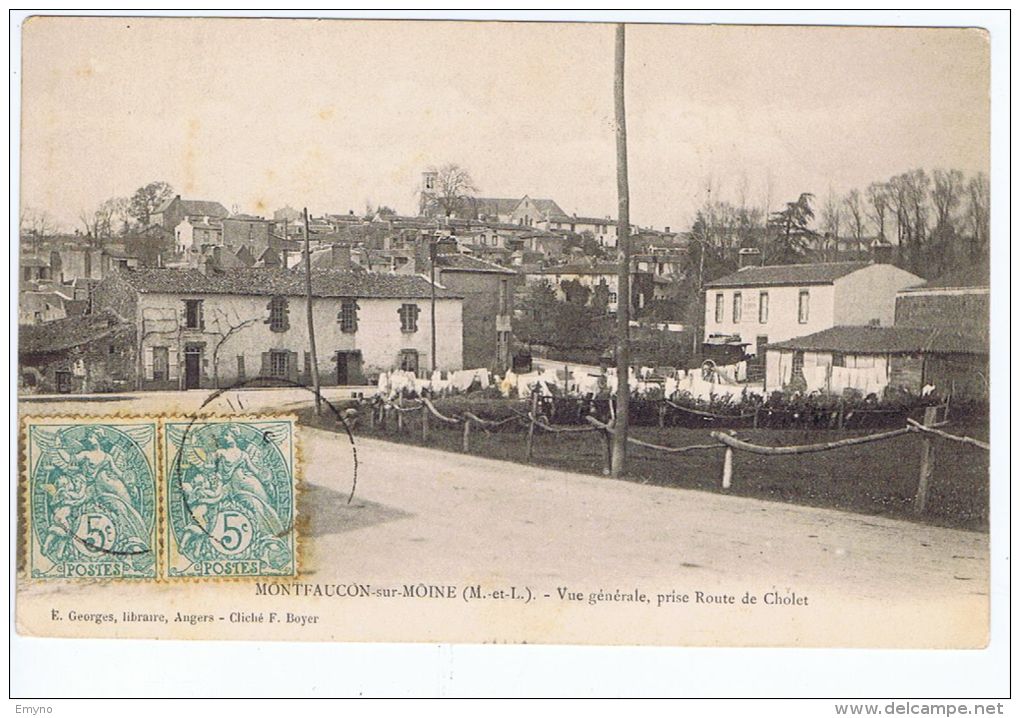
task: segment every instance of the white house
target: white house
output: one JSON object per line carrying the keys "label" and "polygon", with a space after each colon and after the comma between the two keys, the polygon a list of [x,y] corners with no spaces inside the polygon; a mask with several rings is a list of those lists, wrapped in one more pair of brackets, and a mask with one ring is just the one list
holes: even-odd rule
{"label": "white house", "polygon": [[617,222],[609,217],[602,218],[579,216],[575,214],[574,216],[550,219],[548,230],[564,230],[579,234],[587,232],[592,234],[600,246],[607,247],[617,247]]}
{"label": "white house", "polygon": [[223,228],[221,220],[202,216],[204,217],[185,217],[174,229],[176,252],[180,254],[195,252],[200,252],[204,246],[221,246],[223,242]]}
{"label": "white house", "polygon": [[[216,272],[185,269],[150,269],[122,272],[102,282],[96,290],[96,307],[111,310],[137,327],[137,363],[143,388],[194,388],[226,386],[258,376],[310,384],[312,367],[305,314],[305,280],[302,273],[276,268],[251,268]],[[312,291],[318,374],[321,385],[357,384],[382,371],[404,369],[423,375],[432,370],[430,313],[431,284],[423,277],[326,270],[313,273]],[[462,368],[462,299],[445,289],[436,287],[436,369],[455,370]]]}
{"label": "white house", "polygon": [[760,355],[765,345],[811,334],[836,326],[891,326],[894,320],[897,291],[924,283],[922,278],[889,264],[861,262],[758,266],[750,266],[706,284],[704,340],[726,336],[740,338],[740,342],[748,344],[753,353]]}

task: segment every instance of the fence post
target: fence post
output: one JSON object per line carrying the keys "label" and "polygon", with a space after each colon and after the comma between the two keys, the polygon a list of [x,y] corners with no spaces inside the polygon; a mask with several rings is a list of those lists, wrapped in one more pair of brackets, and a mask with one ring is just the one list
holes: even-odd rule
{"label": "fence post", "polygon": [[398,433],[402,433],[403,429],[403,402],[402,398],[399,398],[395,409],[397,418],[397,427]]}
{"label": "fence post", "polygon": [[[929,488],[935,460],[933,443],[929,434],[923,434],[922,439],[920,462],[919,481],[914,503],[914,512],[919,515],[925,512]],[[925,408],[923,425],[930,426],[936,423],[936,419],[938,407],[930,406]]]}
{"label": "fence post", "polygon": [[841,396],[838,403],[838,416],[837,427],[840,431],[844,428],[845,406],[844,400],[842,396]]}
{"label": "fence post", "polygon": [[753,429],[757,429],[759,425],[759,416],[760,408],[759,406],[755,406],[753,421]]}
{"label": "fence post", "polygon": [[533,455],[533,441],[535,429],[535,423],[537,420],[537,415],[538,395],[537,391],[533,391],[530,413],[530,418],[526,443],[526,455],[525,459],[526,463],[530,463]]}
{"label": "fence post", "polygon": [[464,424],[462,446],[464,453],[469,453],[470,447],[470,437],[471,419],[465,416],[464,419]]}
{"label": "fence post", "polygon": [[724,457],[722,481],[722,489],[730,489],[732,482],[732,471],[733,451],[731,447],[727,446]]}
{"label": "fence post", "polygon": [[602,476],[609,476],[613,471],[613,437],[609,432],[604,429],[598,433],[602,434],[602,441],[605,450],[604,453],[606,460],[606,464],[602,471]]}
{"label": "fence post", "polygon": [[374,431],[376,422],[376,406],[373,402],[369,407],[370,410],[369,415],[369,424],[370,430]]}
{"label": "fence post", "polygon": [[658,414],[658,424],[659,428],[664,428],[664,423],[666,411],[666,405],[664,399],[659,405]]}
{"label": "fence post", "polygon": [[429,413],[428,408],[423,402],[421,407],[422,413],[422,438],[423,442],[427,442],[429,429]]}

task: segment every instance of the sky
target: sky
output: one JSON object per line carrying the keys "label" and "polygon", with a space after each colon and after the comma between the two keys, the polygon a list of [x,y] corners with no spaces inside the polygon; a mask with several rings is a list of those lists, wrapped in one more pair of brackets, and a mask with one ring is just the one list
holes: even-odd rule
{"label": "sky", "polygon": [[[107,18],[32,18],[24,25],[22,67],[21,206],[47,210],[68,231],[78,224],[79,213],[154,180],[168,181],[184,198],[217,200],[230,209],[267,216],[286,204],[314,212],[361,212],[369,202],[413,214],[422,170],[452,161],[469,170],[482,196],[552,198],[569,214],[617,215],[613,85],[614,25],[581,23]],[[687,228],[711,186],[712,197],[774,207],[803,193],[841,193],[916,167],[987,171],[989,160],[989,63],[987,35],[976,29],[944,29],[627,25],[626,88],[631,220],[642,226]]]}

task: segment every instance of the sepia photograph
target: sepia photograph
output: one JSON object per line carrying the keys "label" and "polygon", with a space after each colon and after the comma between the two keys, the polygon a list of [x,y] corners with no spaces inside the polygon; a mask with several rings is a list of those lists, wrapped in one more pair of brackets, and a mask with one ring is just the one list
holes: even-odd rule
{"label": "sepia photograph", "polygon": [[1007,286],[991,286],[997,257],[1008,262],[1008,229],[992,219],[1009,186],[993,181],[992,34],[978,22],[936,26],[901,12],[892,24],[773,23],[404,18],[67,16],[28,14],[11,26],[17,101],[11,259],[17,318],[12,410],[12,631],[31,645],[111,639],[243,642],[928,650],[979,655],[994,645],[992,592],[1009,563],[992,557],[994,516],[1008,517],[1008,465],[991,461],[1009,417],[992,409],[1010,391],[991,349],[1006,357]]}

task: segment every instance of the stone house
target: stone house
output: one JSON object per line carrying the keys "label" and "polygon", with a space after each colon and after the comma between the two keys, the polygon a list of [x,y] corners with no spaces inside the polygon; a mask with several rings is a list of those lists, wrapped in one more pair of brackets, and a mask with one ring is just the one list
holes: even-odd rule
{"label": "stone house", "polygon": [[157,225],[170,229],[177,227],[186,217],[205,217],[213,219],[220,219],[230,216],[228,210],[219,202],[203,200],[183,200],[179,194],[166,201],[152,213],[150,220],[151,224]]}
{"label": "stone house", "polygon": [[[576,282],[593,293],[598,287],[604,287],[608,292],[607,313],[616,314],[619,299],[618,294],[619,283],[618,263],[612,262],[581,262],[528,269],[524,275],[527,283],[546,281],[556,290],[558,300],[567,300],[564,283],[570,281]],[[653,275],[648,272],[638,272],[633,264],[630,272],[631,308],[636,311],[643,309],[655,296],[655,284]]]}
{"label": "stone house", "polygon": [[[137,328],[135,359],[139,387],[147,389],[186,389],[225,386],[258,378],[310,384],[312,367],[305,317],[305,279],[302,273],[279,268],[252,268],[225,271],[182,269],[150,269],[119,273],[102,282],[95,291],[95,306],[110,310]],[[313,275],[312,288],[319,382],[322,386],[359,384],[383,371],[402,369],[424,374],[432,369],[430,311],[431,285],[422,277],[317,270]],[[462,368],[462,298],[445,289],[436,288],[436,368],[453,371]]]}
{"label": "stone house", "polygon": [[518,279],[518,273],[493,263],[456,253],[445,253],[436,256],[436,281],[447,289],[464,298],[463,313],[463,339],[464,367],[469,368],[485,368],[501,372],[510,366],[512,332],[511,323],[514,286]]}
{"label": "stone house", "polygon": [[765,345],[812,334],[837,326],[892,326],[894,318],[897,291],[924,283],[924,279],[889,264],[861,262],[756,266],[748,266],[705,285],[704,341],[708,343],[721,337],[731,337],[739,343],[749,345],[756,356],[762,357]]}
{"label": "stone house", "polygon": [[134,389],[134,354],[135,334],[134,325],[121,321],[113,312],[102,312],[97,314],[71,317],[34,325],[19,326],[18,356],[19,376],[19,391],[27,393],[88,393]]}
{"label": "stone house", "polygon": [[548,199],[533,199],[525,195],[514,209],[510,217],[510,223],[526,227],[534,227],[549,230],[552,222],[569,222],[569,218],[559,205],[555,201]]}
{"label": "stone house", "polygon": [[247,247],[253,256],[257,257],[271,245],[270,238],[270,222],[260,217],[240,214],[221,219],[222,233],[222,245],[234,253],[242,247]]}

